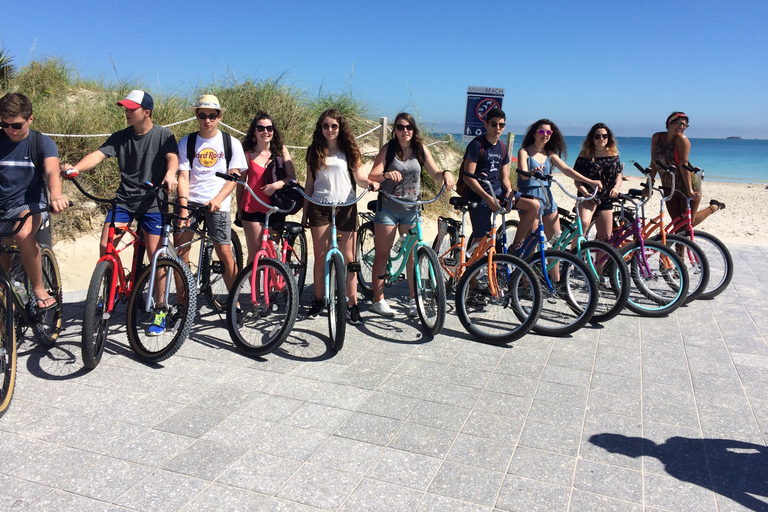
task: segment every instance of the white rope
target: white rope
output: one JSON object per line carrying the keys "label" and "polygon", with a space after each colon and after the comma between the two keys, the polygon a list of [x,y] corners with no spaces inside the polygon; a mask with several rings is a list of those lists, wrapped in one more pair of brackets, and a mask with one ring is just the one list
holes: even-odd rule
{"label": "white rope", "polygon": [[245,136],[247,134],[234,128],[226,124],[221,121],[219,121],[219,124],[241,135]]}
{"label": "white rope", "polygon": [[163,126],[165,127],[170,127],[185,123],[196,119],[197,118],[193,117],[185,120],[181,121],[166,125]]}
{"label": "white rope", "polygon": [[426,145],[428,146],[426,147],[430,147],[437,144],[443,143],[447,143],[447,141],[439,140],[434,142]]}
{"label": "white rope", "polygon": [[381,125],[377,125],[377,126],[373,128],[367,132],[363,134],[356,137],[356,139],[359,139],[379,129],[380,129]]}

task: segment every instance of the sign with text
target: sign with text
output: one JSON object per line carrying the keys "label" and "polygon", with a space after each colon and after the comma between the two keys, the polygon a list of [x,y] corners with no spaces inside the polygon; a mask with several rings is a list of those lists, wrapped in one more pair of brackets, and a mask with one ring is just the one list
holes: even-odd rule
{"label": "sign with text", "polygon": [[470,141],[476,136],[485,134],[485,116],[487,112],[494,108],[501,109],[504,95],[504,88],[480,87],[474,87],[470,86],[467,90],[467,97],[465,119],[463,134],[463,141]]}

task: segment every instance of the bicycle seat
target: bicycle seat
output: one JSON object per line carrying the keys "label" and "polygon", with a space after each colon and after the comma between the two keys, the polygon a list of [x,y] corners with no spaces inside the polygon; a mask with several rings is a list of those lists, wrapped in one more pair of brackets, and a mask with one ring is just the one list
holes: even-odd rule
{"label": "bicycle seat", "polygon": [[293,234],[291,235],[300,234],[303,230],[301,224],[294,222],[285,222],[284,227],[284,232],[288,234]]}
{"label": "bicycle seat", "polygon": [[480,204],[476,201],[472,201],[466,198],[460,197],[450,197],[449,203],[457,209],[467,208],[465,209],[470,210],[477,208]]}
{"label": "bicycle seat", "polygon": [[643,193],[644,192],[640,189],[630,189],[627,194],[628,195],[635,198],[641,198]]}
{"label": "bicycle seat", "polygon": [[368,210],[372,212],[376,212],[377,210],[377,206],[378,200],[372,200],[374,201],[370,201],[367,205]]}

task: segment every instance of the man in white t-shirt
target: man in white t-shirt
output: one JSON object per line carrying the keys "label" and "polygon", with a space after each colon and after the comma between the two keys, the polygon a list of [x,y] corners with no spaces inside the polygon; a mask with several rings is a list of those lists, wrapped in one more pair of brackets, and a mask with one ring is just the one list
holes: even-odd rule
{"label": "man in white t-shirt", "polygon": [[[240,141],[219,131],[217,126],[225,109],[221,107],[217,98],[212,95],[202,95],[192,110],[196,115],[200,130],[182,138],[178,145],[179,153],[179,167],[177,197],[179,203],[184,206],[192,206],[210,205],[205,214],[206,229],[214,244],[214,248],[224,267],[223,278],[229,290],[237,273],[235,260],[230,249],[231,239],[231,195],[236,187],[236,183],[216,176],[217,172],[237,174],[248,167]],[[190,241],[194,234],[188,230],[175,234],[175,243],[177,247]],[[178,251],[185,263],[189,263],[189,245]],[[227,163],[226,138],[231,146],[231,159]],[[194,154],[188,154],[190,136],[194,139]],[[192,218],[182,223],[194,227],[197,219]],[[180,212],[182,216],[188,216],[188,210],[182,208]]]}

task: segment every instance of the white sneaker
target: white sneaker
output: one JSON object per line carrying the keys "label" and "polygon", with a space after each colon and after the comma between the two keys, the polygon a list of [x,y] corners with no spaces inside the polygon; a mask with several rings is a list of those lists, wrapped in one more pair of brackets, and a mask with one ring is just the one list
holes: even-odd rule
{"label": "white sneaker", "polygon": [[411,317],[418,317],[418,311],[417,307],[416,300],[415,298],[411,298],[409,304],[409,309],[408,316]]}
{"label": "white sneaker", "polygon": [[371,310],[375,313],[385,317],[394,317],[395,313],[390,307],[386,301],[386,299],[383,299],[377,302],[372,305]]}

